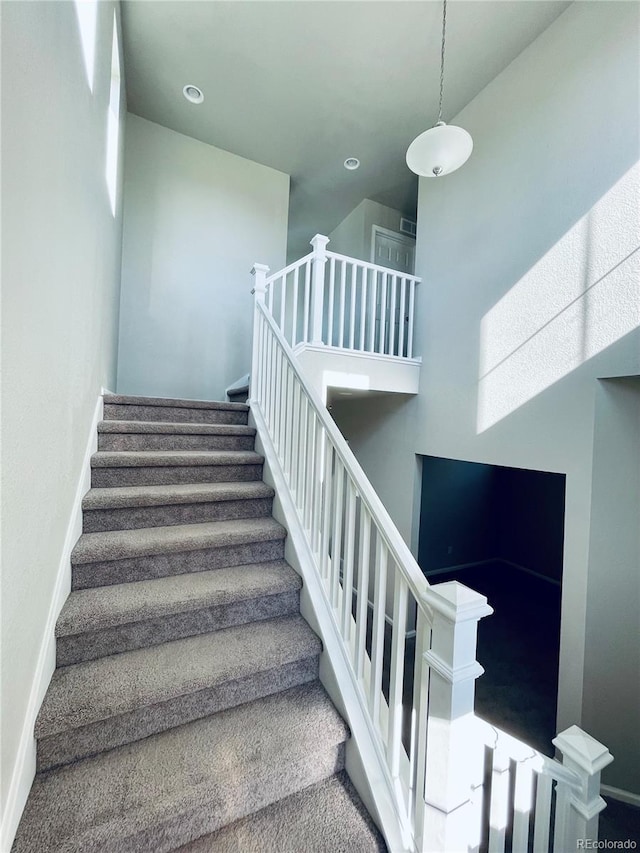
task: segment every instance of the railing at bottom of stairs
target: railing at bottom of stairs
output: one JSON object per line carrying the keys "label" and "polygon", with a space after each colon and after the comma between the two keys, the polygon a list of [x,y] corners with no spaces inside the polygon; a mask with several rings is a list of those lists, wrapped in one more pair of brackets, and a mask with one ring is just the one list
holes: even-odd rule
{"label": "railing at bottom of stairs", "polygon": [[254,324],[250,403],[260,432],[265,431],[307,543],[333,627],[349,663],[349,672],[369,725],[378,764],[373,775],[387,786],[408,850],[429,853],[468,851],[562,853],[577,849],[578,839],[597,839],[598,812],[605,806],[599,795],[599,773],[612,759],[607,749],[574,725],[553,741],[564,757],[564,764],[549,758],[474,716],[474,684],[483,671],[475,656],[478,619],[493,612],[485,597],[456,582],[430,586],[312,385],[307,381],[265,301],[266,268],[256,264]]}

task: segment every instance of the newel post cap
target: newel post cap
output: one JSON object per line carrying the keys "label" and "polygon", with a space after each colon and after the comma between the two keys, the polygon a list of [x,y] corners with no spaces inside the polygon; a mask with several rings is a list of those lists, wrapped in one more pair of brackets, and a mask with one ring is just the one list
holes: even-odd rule
{"label": "newel post cap", "polygon": [[255,280],[254,286],[251,292],[255,295],[256,300],[260,301],[264,301],[264,295],[266,291],[266,277],[270,270],[269,266],[263,264],[255,263],[251,270],[251,274],[254,276]]}
{"label": "newel post cap", "polygon": [[595,775],[611,763],[614,759],[607,747],[585,732],[578,725],[573,725],[557,735],[552,742],[563,755],[567,759],[591,776]]}
{"label": "newel post cap", "polygon": [[326,259],[324,256],[326,251],[326,247],[330,241],[328,237],[320,234],[316,234],[310,242],[316,256]]}
{"label": "newel post cap", "polygon": [[476,621],[493,613],[493,608],[488,604],[485,596],[456,581],[452,581],[430,586],[424,594],[422,599],[429,608],[451,622],[456,623],[471,621]]}

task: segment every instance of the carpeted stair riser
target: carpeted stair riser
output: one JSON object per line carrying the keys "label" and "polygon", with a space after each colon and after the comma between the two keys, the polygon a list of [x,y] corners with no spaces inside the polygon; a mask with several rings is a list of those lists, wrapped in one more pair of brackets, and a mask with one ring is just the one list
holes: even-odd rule
{"label": "carpeted stair riser", "polygon": [[312,682],[318,677],[319,661],[317,654],[270,670],[255,673],[234,681],[229,681],[215,687],[184,695],[156,705],[146,706],[137,711],[119,715],[87,726],[69,730],[61,734],[38,739],[37,764],[38,772],[89,757],[113,748],[120,747],[221,711],[300,685]]}
{"label": "carpeted stair riser", "polygon": [[74,760],[127,743],[271,693],[275,689],[284,690],[317,677],[321,643],[298,614],[229,628],[62,668],[56,671],[36,721],[35,734],[39,744],[39,768]]}
{"label": "carpeted stair riser", "polygon": [[281,853],[385,853],[386,849],[383,839],[366,811],[345,771],[276,802],[263,809],[179,848],[173,853],[265,853],[268,838],[268,849]]}
{"label": "carpeted stair riser", "polygon": [[269,517],[272,513],[272,498],[255,498],[249,499],[203,502],[163,506],[118,508],[88,511],[83,511],[83,532],[100,532],[176,525],[245,518]]}
{"label": "carpeted stair riser", "polygon": [[92,487],[114,487],[121,486],[179,484],[234,481],[244,482],[262,479],[262,464],[255,465],[197,466],[128,467],[92,468],[91,483]]}
{"label": "carpeted stair riser", "polygon": [[328,778],[344,769],[344,744],[349,732],[317,681],[259,699],[36,777],[13,848],[13,853],[165,853],[262,808],[279,799]]}
{"label": "carpeted stair riser", "polygon": [[253,450],[255,441],[253,436],[169,434],[100,433],[98,437],[98,451],[105,451],[185,450]]}
{"label": "carpeted stair riser", "polygon": [[103,417],[107,420],[133,420],[140,421],[223,424],[247,425],[248,416],[246,408],[223,410],[206,408],[202,409],[183,407],[136,405],[124,405],[109,403],[105,399]]}
{"label": "carpeted stair riser", "polygon": [[224,629],[232,626],[299,613],[299,590],[264,596],[221,606],[204,608],[113,627],[95,630],[56,638],[57,667],[61,667],[110,655],[160,644],[174,640]]}
{"label": "carpeted stair riser", "polygon": [[166,554],[155,554],[139,557],[72,565],[72,589],[76,590],[99,586],[109,585],[209,570],[252,563],[276,561],[284,558],[284,539],[249,543]]}

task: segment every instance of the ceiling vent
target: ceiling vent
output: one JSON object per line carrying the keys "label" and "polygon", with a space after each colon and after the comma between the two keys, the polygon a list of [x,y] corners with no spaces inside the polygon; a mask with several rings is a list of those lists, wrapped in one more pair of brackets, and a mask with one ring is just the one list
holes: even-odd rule
{"label": "ceiling vent", "polygon": [[404,234],[408,235],[414,238],[416,237],[416,222],[410,219],[405,217],[401,217],[400,222],[400,232]]}

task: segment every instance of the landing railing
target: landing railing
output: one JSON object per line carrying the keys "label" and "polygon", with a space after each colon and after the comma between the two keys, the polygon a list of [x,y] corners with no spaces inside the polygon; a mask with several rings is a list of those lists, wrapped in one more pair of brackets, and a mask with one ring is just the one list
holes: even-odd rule
{"label": "landing railing", "polygon": [[267,306],[284,337],[293,349],[300,344],[321,345],[358,352],[411,360],[414,352],[414,323],[416,288],[420,281],[418,277],[327,251],[328,238],[317,234],[312,240],[313,252],[266,279],[266,300]]}
{"label": "landing railing", "polygon": [[[427,853],[485,850],[515,853],[576,850],[577,839],[597,839],[597,813],[605,806],[598,793],[600,770],[612,759],[606,748],[574,726],[553,741],[564,756],[564,766],[478,719],[474,713],[474,681],[484,671],[475,659],[477,622],[492,611],[484,597],[456,582],[430,586],[319,397],[300,369],[295,353],[283,334],[282,314],[277,319],[265,298],[269,282],[265,268],[256,264],[254,330],[250,398],[252,412],[270,464],[277,468],[294,510],[296,529],[303,532],[310,564],[323,599],[314,603],[330,614],[331,627],[348,662],[348,672],[367,722],[376,765],[367,769],[390,797],[406,849]],[[298,268],[309,283],[309,257]],[[288,272],[270,278],[283,281]]]}

